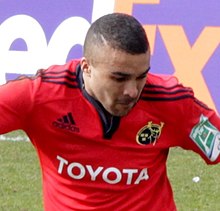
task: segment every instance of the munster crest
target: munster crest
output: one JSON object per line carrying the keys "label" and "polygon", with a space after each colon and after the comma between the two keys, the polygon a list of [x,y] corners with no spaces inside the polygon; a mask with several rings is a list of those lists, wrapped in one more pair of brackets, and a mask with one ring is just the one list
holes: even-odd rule
{"label": "munster crest", "polygon": [[164,125],[164,124],[162,121],[159,126],[159,124],[154,124],[151,120],[150,122],[139,130],[136,136],[136,139],[137,143],[142,144],[140,145],[155,144],[158,138],[160,137],[162,129]]}

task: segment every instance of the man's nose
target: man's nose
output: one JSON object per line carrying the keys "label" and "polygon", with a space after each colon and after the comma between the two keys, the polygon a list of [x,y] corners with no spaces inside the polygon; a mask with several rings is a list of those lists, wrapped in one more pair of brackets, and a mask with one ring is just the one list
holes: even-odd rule
{"label": "man's nose", "polygon": [[138,95],[138,86],[136,81],[129,81],[125,84],[124,91],[124,95],[126,95],[132,98],[136,98]]}

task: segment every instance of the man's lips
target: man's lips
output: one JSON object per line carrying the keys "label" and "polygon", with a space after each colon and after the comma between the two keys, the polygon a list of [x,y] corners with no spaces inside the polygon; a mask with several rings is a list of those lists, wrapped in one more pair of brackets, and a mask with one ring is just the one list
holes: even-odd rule
{"label": "man's lips", "polygon": [[120,100],[117,102],[118,104],[127,105],[136,103],[136,99],[123,99],[125,100]]}

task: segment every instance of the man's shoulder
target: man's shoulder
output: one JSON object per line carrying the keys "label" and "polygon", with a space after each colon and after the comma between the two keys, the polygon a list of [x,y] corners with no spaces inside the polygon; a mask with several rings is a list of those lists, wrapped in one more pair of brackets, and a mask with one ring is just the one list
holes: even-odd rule
{"label": "man's shoulder", "polygon": [[36,75],[30,80],[32,85],[33,91],[35,94],[35,98],[37,98],[39,102],[52,101],[50,100],[65,99],[74,98],[78,96],[80,88],[79,82],[77,74],[77,68],[79,64],[79,60],[74,60],[62,65],[53,65],[46,69],[42,69],[38,71]]}
{"label": "man's shoulder", "polygon": [[180,83],[178,79],[173,75],[167,75],[155,74],[149,73],[147,79],[141,98],[146,100],[155,101],[164,101],[162,102],[169,101],[174,101],[189,98],[193,98],[194,96],[193,90],[189,87],[187,87]]}
{"label": "man's shoulder", "polygon": [[53,65],[46,69],[40,69],[37,73],[35,77],[37,78],[35,79],[40,79],[41,85],[51,86],[53,87],[57,85],[57,87],[59,86],[67,88],[78,88],[77,72],[77,68],[79,65],[79,60],[71,60],[65,64],[57,65]]}

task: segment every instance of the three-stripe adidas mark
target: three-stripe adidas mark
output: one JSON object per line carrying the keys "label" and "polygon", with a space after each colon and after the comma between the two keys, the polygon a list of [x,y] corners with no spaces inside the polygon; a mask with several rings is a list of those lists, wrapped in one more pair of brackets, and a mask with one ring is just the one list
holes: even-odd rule
{"label": "three-stripe adidas mark", "polygon": [[52,125],[56,127],[61,129],[65,129],[73,132],[78,132],[76,133],[80,132],[80,130],[76,125],[75,121],[74,120],[71,112],[68,112],[67,115],[63,115],[62,117],[57,119],[57,120],[52,123]]}

